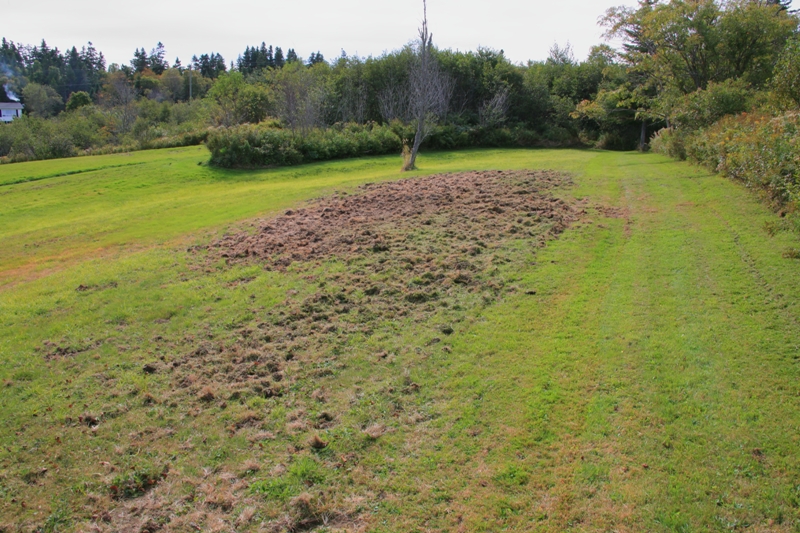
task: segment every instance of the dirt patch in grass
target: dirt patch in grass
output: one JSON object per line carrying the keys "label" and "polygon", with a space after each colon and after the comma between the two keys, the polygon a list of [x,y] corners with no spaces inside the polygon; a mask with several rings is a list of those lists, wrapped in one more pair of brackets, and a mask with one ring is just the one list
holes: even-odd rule
{"label": "dirt patch in grass", "polygon": [[[365,531],[370,520],[368,511],[385,497],[379,482],[361,462],[380,444],[399,435],[413,435],[415,427],[430,420],[428,392],[412,376],[414,362],[435,353],[445,357],[452,351],[449,342],[467,328],[465,316],[513,291],[535,295],[535,287],[522,287],[503,273],[502,265],[523,265],[532,253],[584,215],[583,207],[557,198],[556,190],[571,183],[565,174],[542,171],[490,172],[441,175],[362,187],[353,194],[338,193],[256,225],[191,251],[193,268],[201,272],[252,265],[288,272],[289,278],[303,281],[275,306],[231,309],[231,320],[220,327],[203,324],[174,338],[159,337],[160,348],[138,371],[167,386],[135,400],[157,416],[178,416],[181,425],[203,427],[203,433],[248,442],[249,449],[232,453],[245,458],[233,467],[210,456],[195,473],[170,470],[169,476],[137,478],[127,471],[103,477],[113,488],[88,505],[92,515],[83,524],[97,531],[228,531],[235,522],[237,530],[299,531],[325,528]],[[205,436],[196,444],[147,435],[131,439],[127,449],[158,448],[160,457],[183,456],[204,445]],[[252,273],[223,284],[223,291],[256,291],[257,278]],[[368,366],[370,382],[353,377]],[[413,330],[413,341],[402,337]]]}
{"label": "dirt patch in grass", "polygon": [[[559,200],[553,192],[571,183],[567,175],[544,171],[493,171],[440,175],[361,187],[355,194],[340,193],[257,224],[257,230],[228,235],[205,247],[193,248],[197,270],[215,268],[221,261],[230,265],[258,264],[269,270],[288,270],[306,280],[311,292],[288,291],[284,302],[266,309],[246,309],[245,320],[234,322],[225,338],[208,335],[189,352],[164,359],[158,371],[169,373],[178,403],[182,394],[193,404],[189,416],[201,416],[202,411],[262,401],[284,408],[285,416],[281,421],[248,409],[230,417],[229,434],[269,432],[270,438],[290,444],[283,462],[290,465],[298,454],[319,454],[320,468],[331,472],[340,471],[341,455],[323,453],[330,445],[357,458],[365,443],[378,441],[385,433],[420,423],[418,396],[425,393],[409,375],[387,372],[388,382],[375,391],[389,418],[381,421],[359,413],[366,391],[354,389],[350,395],[326,393],[337,389],[337,378],[351,363],[352,345],[380,337],[387,327],[410,325],[425,333],[414,350],[450,353],[443,340],[459,333],[459,322],[470,308],[491,304],[505,292],[533,290],[512,285],[498,273],[498,267],[512,260],[513,250],[529,253],[557,236],[585,213],[582,206]],[[302,511],[302,492],[313,483],[296,483],[273,477],[257,483],[279,512],[264,515],[276,530],[314,529],[322,513]],[[371,491],[343,474],[312,482],[330,491],[324,500],[325,515],[358,519],[352,503]],[[351,427],[360,416],[365,417],[354,436],[354,453],[342,442],[329,441],[342,424]],[[400,350],[389,342],[373,356],[374,365],[391,365]],[[233,501],[261,506],[244,483],[242,492],[232,494]],[[237,283],[226,285],[229,290],[248,290]],[[215,513],[227,513],[224,507],[216,506]],[[293,526],[280,522],[291,516]]]}
{"label": "dirt patch in grass", "polygon": [[[491,242],[506,234],[526,234],[528,228],[545,220],[550,221],[548,231],[535,235],[540,243],[564,230],[579,214],[574,208],[549,194],[554,187],[564,185],[568,179],[564,174],[553,172],[516,171],[512,172],[487,171],[440,175],[381,184],[366,184],[354,195],[343,194],[323,199],[308,208],[287,211],[283,216],[262,223],[256,234],[243,233],[229,236],[213,244],[214,255],[235,261],[250,258],[265,260],[277,266],[286,266],[292,262],[326,258],[331,255],[347,258],[356,255],[386,252],[395,254],[409,251],[408,240],[402,231],[423,226],[440,226],[452,241],[469,242],[481,238]],[[460,249],[471,257],[477,254],[475,249]]]}
{"label": "dirt patch in grass", "polygon": [[[338,194],[258,224],[258,231],[242,231],[192,251],[199,255],[198,268],[206,268],[223,260],[229,264],[258,263],[269,269],[293,269],[318,287],[315,293],[302,295],[290,290],[284,303],[266,310],[251,310],[247,324],[237,324],[230,339],[200,341],[195,350],[167,362],[177,390],[186,389],[204,401],[238,399],[254,394],[266,398],[282,397],[297,381],[314,381],[334,375],[340,363],[336,355],[356,336],[368,338],[387,321],[427,322],[434,316],[457,316],[466,295],[483,305],[493,302],[506,288],[504,280],[496,276],[498,266],[510,260],[505,256],[512,241],[533,249],[543,246],[585,213],[581,206],[572,205],[552,195],[554,189],[571,183],[568,175],[545,171],[489,171],[440,175],[361,187],[355,194]],[[457,332],[451,323],[434,324],[426,346],[447,351],[440,338]],[[295,432],[314,425],[292,421]],[[415,384],[406,382],[399,391],[415,392]],[[238,422],[230,431],[237,431],[245,426]],[[340,268],[325,268],[333,260]]]}

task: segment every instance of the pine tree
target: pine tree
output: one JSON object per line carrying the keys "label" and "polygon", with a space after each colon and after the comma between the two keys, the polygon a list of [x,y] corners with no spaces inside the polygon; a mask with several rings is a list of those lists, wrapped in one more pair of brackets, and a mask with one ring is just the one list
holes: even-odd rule
{"label": "pine tree", "polygon": [[309,66],[325,62],[324,57],[318,50],[316,53],[312,53],[309,58],[308,63]]}
{"label": "pine tree", "polygon": [[140,73],[149,67],[149,60],[146,52],[144,48],[140,49],[137,48],[131,61],[131,66],[136,73]]}
{"label": "pine tree", "polygon": [[164,46],[161,42],[158,42],[156,48],[151,50],[148,63],[151,70],[157,75],[161,75],[165,70],[169,68],[169,64],[165,59],[166,52]]}
{"label": "pine tree", "polygon": [[271,46],[269,50],[268,50],[264,42],[262,42],[260,47],[255,58],[254,67],[257,70],[262,70],[266,68],[270,67],[271,55]]}

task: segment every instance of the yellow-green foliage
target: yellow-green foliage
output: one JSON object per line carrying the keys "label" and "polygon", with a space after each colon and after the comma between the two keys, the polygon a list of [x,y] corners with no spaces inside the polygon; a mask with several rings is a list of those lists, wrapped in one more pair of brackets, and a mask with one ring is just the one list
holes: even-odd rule
{"label": "yellow-green foliage", "polygon": [[800,146],[797,133],[800,128],[800,113],[789,113],[776,117],[765,114],[744,114],[726,117],[706,130],[702,130],[686,139],[687,156],[730,177],[744,182],[747,186],[762,189],[774,200],[782,204],[800,205],[800,190],[797,183],[800,178]]}

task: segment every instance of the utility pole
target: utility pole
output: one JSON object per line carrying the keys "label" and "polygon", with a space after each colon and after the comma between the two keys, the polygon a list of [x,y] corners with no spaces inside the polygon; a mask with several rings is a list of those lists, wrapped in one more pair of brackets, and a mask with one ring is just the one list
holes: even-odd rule
{"label": "utility pole", "polygon": [[192,65],[190,62],[189,68],[190,88],[190,102],[192,99]]}

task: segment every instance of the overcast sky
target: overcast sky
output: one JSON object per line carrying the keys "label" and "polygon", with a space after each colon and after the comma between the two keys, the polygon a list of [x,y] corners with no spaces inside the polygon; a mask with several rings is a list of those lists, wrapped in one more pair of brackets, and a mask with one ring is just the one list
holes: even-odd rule
{"label": "overcast sky", "polygon": [[[37,44],[43,39],[62,50],[74,44],[79,47],[90,40],[106,56],[108,63],[128,63],[136,47],[154,48],[158,40],[164,43],[170,64],[179,56],[185,65],[193,54],[220,52],[229,64],[248,46],[265,42],[285,49],[294,48],[303,59],[319,49],[328,60],[338,56],[343,48],[349,55],[369,56],[396,49],[413,39],[422,18],[422,2],[418,0],[296,0],[276,2],[236,0],[216,1],[139,0],[131,3],[105,0],[38,0],[18,1],[4,0],[2,35],[18,43]],[[609,6],[636,4],[635,0],[573,0],[568,2],[536,0],[428,0],[428,16],[435,43],[439,48],[474,50],[479,46],[505,50],[507,56],[514,62],[545,59],[553,43],[571,43],[577,59],[584,59],[593,45],[600,43],[602,30],[597,25],[597,20]]]}

